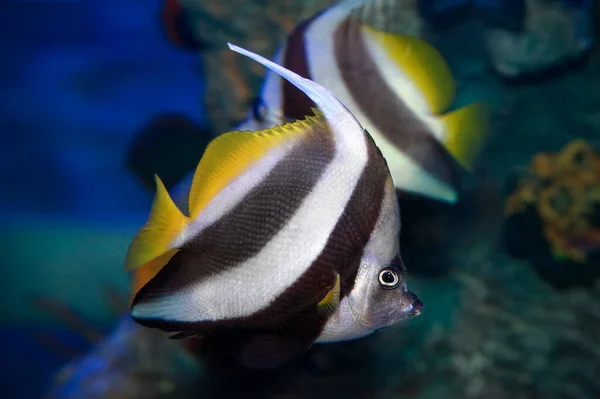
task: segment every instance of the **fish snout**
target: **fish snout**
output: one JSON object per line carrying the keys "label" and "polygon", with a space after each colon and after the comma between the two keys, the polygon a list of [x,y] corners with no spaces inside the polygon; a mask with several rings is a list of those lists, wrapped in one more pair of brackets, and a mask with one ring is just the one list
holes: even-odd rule
{"label": "fish snout", "polygon": [[417,316],[421,314],[423,306],[423,303],[418,299],[417,295],[407,290],[406,294],[410,302],[405,311],[406,312],[408,316]]}

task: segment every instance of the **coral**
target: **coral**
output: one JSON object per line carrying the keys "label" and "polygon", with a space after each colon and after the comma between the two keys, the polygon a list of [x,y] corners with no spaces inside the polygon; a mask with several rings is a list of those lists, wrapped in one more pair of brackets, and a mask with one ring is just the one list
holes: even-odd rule
{"label": "coral", "polygon": [[542,221],[544,236],[550,244],[555,257],[564,257],[580,263],[586,263],[589,252],[600,249],[600,225],[594,220],[600,205],[600,154],[583,140],[575,140],[567,144],[559,153],[541,153],[534,156],[529,166],[528,173],[521,179],[517,188],[506,200],[505,215],[510,216],[524,212],[530,207],[534,208]]}

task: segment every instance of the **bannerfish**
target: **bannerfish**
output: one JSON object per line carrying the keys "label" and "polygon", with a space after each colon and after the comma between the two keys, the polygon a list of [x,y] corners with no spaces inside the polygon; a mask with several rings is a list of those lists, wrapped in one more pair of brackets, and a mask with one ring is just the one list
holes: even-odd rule
{"label": "bannerfish", "polygon": [[[382,32],[357,19],[353,11],[370,0],[342,0],[298,25],[275,54],[273,61],[298,74],[328,88],[346,105],[371,135],[387,160],[396,189],[450,203],[457,202],[460,177],[471,168],[485,140],[489,115],[488,105],[483,102],[475,102],[451,112],[446,112],[455,100],[456,86],[454,78],[444,58],[434,47],[416,37]],[[314,102],[276,73],[267,71],[260,95],[249,111],[246,119],[237,128],[241,130],[259,130],[301,118],[314,106]]]}
{"label": "bannerfish", "polygon": [[141,325],[175,333],[177,339],[220,330],[242,332],[248,337],[237,359],[246,367],[271,368],[305,352],[314,344],[355,339],[421,313],[422,303],[406,286],[406,269],[399,251],[399,209],[391,175],[384,158],[373,140],[349,110],[326,88],[254,53],[230,44],[230,49],[251,58],[282,76],[304,92],[315,104],[314,115],[279,126],[257,131],[233,131],[219,136],[208,145],[195,171],[188,199],[188,214],[184,215],[172,200],[160,179],[156,177],[157,191],[148,220],[130,245],[126,259],[126,269],[163,266],[135,295],[131,309],[132,318]]}

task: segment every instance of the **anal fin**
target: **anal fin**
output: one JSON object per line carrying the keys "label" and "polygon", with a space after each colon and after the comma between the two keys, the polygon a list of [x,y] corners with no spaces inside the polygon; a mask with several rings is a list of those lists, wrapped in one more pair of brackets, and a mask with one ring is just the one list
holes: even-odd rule
{"label": "anal fin", "polygon": [[179,332],[169,336],[168,338],[171,339],[175,340],[196,337],[200,336],[200,332],[186,331],[183,331]]}
{"label": "anal fin", "polygon": [[438,117],[444,127],[444,132],[443,145],[464,168],[470,170],[485,141],[488,129],[490,116],[490,109],[488,104],[484,102],[475,102],[461,108]]}

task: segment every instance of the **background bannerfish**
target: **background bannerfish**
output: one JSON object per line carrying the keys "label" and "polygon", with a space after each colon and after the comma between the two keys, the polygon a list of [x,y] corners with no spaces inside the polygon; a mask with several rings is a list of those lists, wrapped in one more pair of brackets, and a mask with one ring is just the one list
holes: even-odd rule
{"label": "background bannerfish", "polygon": [[357,338],[420,313],[423,304],[406,287],[404,266],[399,253],[398,236],[400,231],[399,210],[391,177],[385,160],[369,135],[350,111],[325,88],[251,52],[230,44],[231,49],[254,59],[282,76],[308,95],[318,108],[314,116],[257,132],[235,131],[220,136],[210,143],[198,165],[189,193],[187,216],[176,207],[158,176],[156,195],[149,218],[130,246],[126,260],[126,268],[165,266],[134,296],[131,315],[139,324],[177,333],[176,338],[222,330],[244,331],[246,339],[239,355],[240,362],[249,367],[273,367],[306,350],[315,342],[330,342]]}
{"label": "background bannerfish", "polygon": [[[447,64],[439,52],[421,39],[378,31],[353,16],[352,12],[370,0],[342,0],[300,24],[292,31],[273,58],[275,62],[330,89],[352,112],[371,135],[386,158],[396,189],[451,203],[457,201],[460,178],[465,171],[471,168],[485,139],[489,114],[487,104],[476,102],[451,112],[447,111],[455,99],[456,84]],[[249,111],[247,119],[237,126],[237,130],[260,130],[304,117],[315,103],[293,85],[272,71],[267,71],[260,96]],[[185,191],[191,176],[176,189]]]}

